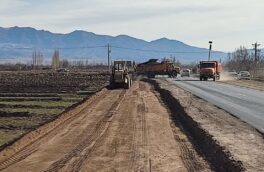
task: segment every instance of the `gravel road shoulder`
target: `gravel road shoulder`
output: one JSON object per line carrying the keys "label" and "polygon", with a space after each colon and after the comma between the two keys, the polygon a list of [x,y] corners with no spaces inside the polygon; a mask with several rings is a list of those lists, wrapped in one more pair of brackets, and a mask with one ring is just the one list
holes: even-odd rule
{"label": "gravel road shoulder", "polygon": [[242,80],[232,79],[234,80],[230,80],[218,81],[220,82],[233,85],[243,87],[257,90],[262,91],[264,91],[264,81],[247,80]]}

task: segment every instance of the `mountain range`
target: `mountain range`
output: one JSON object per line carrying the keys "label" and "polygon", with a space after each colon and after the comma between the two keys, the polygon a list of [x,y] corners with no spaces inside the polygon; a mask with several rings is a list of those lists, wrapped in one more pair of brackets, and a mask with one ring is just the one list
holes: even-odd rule
{"label": "mountain range", "polygon": [[[74,60],[86,59],[101,62],[107,62],[107,51],[108,53],[107,45],[109,44],[111,48],[111,58],[114,59],[133,60],[139,62],[146,61],[151,58],[175,57],[178,60],[184,63],[195,62],[202,60],[206,60],[208,57],[208,49],[191,46],[177,40],[172,40],[165,38],[163,38],[149,42],[144,40],[135,38],[125,35],[114,36],[102,35],[98,35],[94,33],[80,30],[77,30],[67,34],[52,33],[44,30],[39,30],[29,27],[16,27],[4,28],[0,27],[0,60],[30,59],[33,51],[37,51],[41,52],[46,60],[50,60],[55,49],[59,49],[61,59],[67,59]],[[226,58],[226,53],[217,51],[212,51],[212,58],[217,60]]]}

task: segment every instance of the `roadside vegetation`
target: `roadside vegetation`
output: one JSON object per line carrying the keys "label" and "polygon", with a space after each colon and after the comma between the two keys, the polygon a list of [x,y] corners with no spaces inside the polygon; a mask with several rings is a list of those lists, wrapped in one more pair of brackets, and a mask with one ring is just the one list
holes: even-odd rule
{"label": "roadside vegetation", "polygon": [[241,71],[248,71],[252,74],[254,78],[264,78],[264,58],[263,54],[261,54],[260,50],[255,51],[247,49],[246,47],[241,46],[240,48],[236,49],[233,53],[229,53],[228,55],[228,59],[225,63],[226,68],[230,71],[238,72]]}

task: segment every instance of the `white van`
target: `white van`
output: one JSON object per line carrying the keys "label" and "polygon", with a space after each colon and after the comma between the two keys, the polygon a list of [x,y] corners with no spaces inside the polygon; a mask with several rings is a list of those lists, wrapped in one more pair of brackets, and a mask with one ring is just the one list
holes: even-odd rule
{"label": "white van", "polygon": [[190,71],[192,70],[188,69],[183,69],[181,72],[181,77],[186,77],[184,76],[189,77],[190,77]]}

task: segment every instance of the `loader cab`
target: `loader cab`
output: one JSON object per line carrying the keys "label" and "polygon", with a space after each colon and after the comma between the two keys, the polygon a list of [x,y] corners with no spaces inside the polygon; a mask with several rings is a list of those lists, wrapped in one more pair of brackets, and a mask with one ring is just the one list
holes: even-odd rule
{"label": "loader cab", "polygon": [[122,71],[126,72],[127,71],[126,62],[124,61],[114,61],[113,70],[112,72],[114,73],[117,72],[122,72]]}
{"label": "loader cab", "polygon": [[113,68],[114,66],[114,70],[119,71],[124,70],[125,64],[126,63],[122,62],[115,61],[114,64]]}

